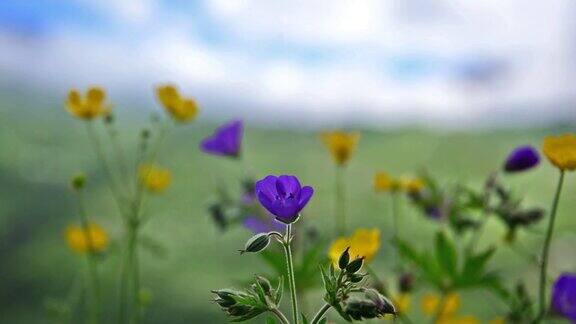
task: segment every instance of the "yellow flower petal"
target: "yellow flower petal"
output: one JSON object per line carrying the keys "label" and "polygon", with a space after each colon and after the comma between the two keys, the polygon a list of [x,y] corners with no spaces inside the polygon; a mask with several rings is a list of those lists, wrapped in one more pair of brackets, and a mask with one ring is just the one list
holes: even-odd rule
{"label": "yellow flower petal", "polygon": [[375,174],[374,179],[374,190],[377,192],[395,191],[399,189],[399,182],[391,177],[388,173],[384,172],[379,172]]}
{"label": "yellow flower petal", "polygon": [[341,237],[333,241],[329,249],[328,255],[333,264],[337,267],[339,258],[342,252],[348,247],[350,247],[349,251],[351,259],[359,257],[364,257],[367,262],[373,259],[380,247],[380,231],[377,229],[358,229],[353,233],[351,237]]}
{"label": "yellow flower petal", "polygon": [[400,188],[405,191],[409,193],[413,193],[418,192],[423,189],[425,185],[424,181],[418,178],[406,178],[404,177],[400,179],[399,184]]}
{"label": "yellow flower petal", "polygon": [[561,170],[565,170],[572,171],[576,169],[576,136],[573,134],[566,134],[558,136],[549,136],[544,139],[542,149],[544,154],[552,164]]}
{"label": "yellow flower petal", "polygon": [[411,303],[411,296],[408,294],[401,293],[393,299],[393,303],[396,308],[397,312],[401,314],[406,314],[409,310]]}
{"label": "yellow flower petal", "polygon": [[87,92],[84,99],[78,90],[73,89],[69,91],[65,104],[65,106],[69,113],[75,117],[86,120],[91,120],[95,118],[103,116],[109,112],[109,108],[105,102],[105,91],[99,87],[91,87]]}
{"label": "yellow flower petal", "polygon": [[199,110],[197,103],[193,99],[182,97],[176,87],[172,85],[165,85],[157,87],[156,92],[158,99],[170,116],[175,120],[179,122],[187,122],[196,118]]}
{"label": "yellow flower petal", "polygon": [[81,227],[73,225],[68,226],[65,232],[65,237],[69,247],[74,251],[80,253],[84,253],[90,250],[91,245],[93,251],[98,252],[105,250],[109,242],[108,236],[104,229],[97,224],[93,223],[88,223],[88,231],[86,231]]}
{"label": "yellow flower petal", "polygon": [[[435,294],[427,294],[423,296],[421,307],[423,312],[423,313],[429,316],[435,316],[440,306],[441,301],[439,296]],[[447,317],[451,316],[459,309],[460,305],[460,296],[456,293],[449,293],[445,298],[443,302],[443,309],[440,313],[440,317]]]}
{"label": "yellow flower petal", "polygon": [[170,170],[160,168],[155,166],[145,165],[140,167],[139,172],[139,176],[141,184],[150,192],[158,193],[163,191],[170,185],[172,178]]}
{"label": "yellow flower petal", "polygon": [[86,97],[87,101],[88,104],[95,105],[101,105],[104,103],[105,97],[105,90],[100,87],[92,87],[88,89]]}
{"label": "yellow flower petal", "polygon": [[342,165],[346,164],[351,157],[358,143],[361,135],[357,132],[353,132],[333,131],[331,132],[325,132],[321,134],[321,139],[324,144],[328,149],[332,156],[334,160],[338,165]]}
{"label": "yellow flower petal", "polygon": [[338,267],[338,261],[340,257],[340,256],[344,251],[345,249],[351,245],[350,240],[349,238],[345,237],[341,237],[333,241],[329,248],[328,255],[329,258],[335,267]]}

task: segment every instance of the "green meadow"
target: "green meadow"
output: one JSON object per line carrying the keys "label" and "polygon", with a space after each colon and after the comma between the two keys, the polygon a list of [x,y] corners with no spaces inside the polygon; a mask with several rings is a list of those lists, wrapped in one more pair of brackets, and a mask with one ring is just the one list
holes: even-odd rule
{"label": "green meadow", "polygon": [[[259,127],[249,123],[246,131],[241,162],[206,155],[198,150],[199,141],[212,132],[217,124],[202,117],[192,123],[172,128],[159,154],[159,164],[170,169],[173,175],[172,185],[165,193],[147,197],[147,211],[154,215],[143,231],[146,244],[141,256],[142,283],[151,293],[151,301],[145,315],[145,323],[222,323],[227,320],[211,299],[210,289],[240,285],[255,272],[271,275],[271,269],[256,255],[240,255],[237,251],[252,234],[239,226],[222,233],[215,227],[206,209],[214,199],[217,186],[223,185],[239,196],[241,179],[246,172],[258,177],[273,174],[295,174],[305,183],[317,189],[303,216],[309,226],[314,226],[323,237],[330,236],[334,233],[334,164],[318,138],[318,131]],[[44,306],[51,299],[71,298],[83,292],[74,290],[73,283],[84,276],[86,264],[82,257],[69,250],[62,235],[66,225],[77,222],[77,205],[69,186],[70,177],[83,171],[88,177],[87,206],[90,216],[107,230],[113,241],[101,269],[107,319],[115,321],[120,238],[122,234],[122,224],[104,180],[104,174],[87,139],[82,123],[70,117],[57,103],[45,104],[40,99],[21,101],[8,98],[0,102],[0,323],[49,323]],[[517,145],[530,144],[540,147],[543,136],[568,130],[565,126],[545,129],[503,129],[474,131],[404,128],[363,130],[359,146],[345,171],[348,229],[378,227],[382,234],[382,245],[371,267],[385,279],[389,269],[392,252],[389,196],[374,193],[371,185],[375,171],[386,171],[394,175],[414,175],[424,169],[443,184],[461,183],[480,189],[489,172],[500,169],[508,152]],[[489,268],[499,271],[513,285],[517,279],[525,279],[533,293],[537,287],[537,269],[526,256],[541,251],[545,222],[519,233],[516,244],[504,243],[505,228],[498,220],[491,219],[481,241],[482,246],[494,245],[499,249]],[[573,174],[568,174],[560,206],[550,265],[550,273],[555,276],[561,271],[576,271],[576,214],[576,185]],[[557,171],[544,161],[534,170],[522,174],[503,176],[504,182],[525,197],[523,204],[549,209],[556,183]],[[426,218],[404,199],[401,205],[401,237],[424,249],[430,246],[437,223]],[[496,297],[487,292],[471,290],[463,293],[462,306],[460,314],[472,314],[486,321],[506,311]],[[133,157],[141,127],[149,126],[148,115],[119,111],[117,126],[127,156]],[[412,301],[413,318],[422,320],[419,309],[419,297],[427,287],[419,287]],[[310,310],[319,307],[319,299],[308,298]],[[285,293],[284,304],[287,311],[289,298]],[[261,323],[264,319],[260,318],[252,322]]]}

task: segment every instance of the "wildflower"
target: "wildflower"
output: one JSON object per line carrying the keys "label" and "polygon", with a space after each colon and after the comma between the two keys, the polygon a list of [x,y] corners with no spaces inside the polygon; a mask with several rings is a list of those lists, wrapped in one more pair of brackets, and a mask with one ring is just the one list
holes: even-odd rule
{"label": "wildflower", "polygon": [[508,156],[504,165],[504,171],[511,173],[524,171],[532,168],[538,165],[540,161],[540,157],[537,151],[531,146],[521,146],[514,149]]}
{"label": "wildflower", "polygon": [[282,175],[278,177],[270,175],[256,182],[255,191],[257,197],[262,206],[266,208],[271,213],[276,216],[276,219],[284,223],[289,224],[295,222],[298,218],[300,211],[304,208],[311,198],[313,194],[313,188],[309,186],[302,187],[297,177],[289,175]]}
{"label": "wildflower", "polygon": [[204,152],[211,154],[236,158],[240,153],[241,142],[243,129],[242,121],[236,120],[237,121],[232,121],[221,126],[216,130],[214,134],[206,138],[201,142],[200,147]]}
{"label": "wildflower", "polygon": [[110,106],[105,103],[105,99],[106,95],[105,90],[99,87],[92,87],[88,89],[84,98],[78,90],[74,89],[69,91],[65,106],[69,113],[75,117],[85,120],[90,120],[108,114],[110,110]]}
{"label": "wildflower", "polygon": [[65,238],[70,249],[79,253],[84,253],[90,250],[94,252],[101,252],[108,246],[109,240],[108,236],[104,229],[97,224],[93,223],[89,223],[86,231],[81,226],[69,225],[65,231]]}
{"label": "wildflower", "polygon": [[416,193],[422,190],[425,186],[425,185],[424,181],[418,178],[401,178],[399,181],[399,185],[400,189],[401,189],[408,193]]}
{"label": "wildflower", "polygon": [[378,172],[374,177],[374,189],[377,193],[378,192],[397,191],[398,190],[400,186],[397,180],[394,179],[388,174],[384,172]]}
{"label": "wildflower", "polygon": [[544,139],[542,150],[544,154],[552,164],[561,170],[567,170],[572,171],[576,169],[576,136],[573,134],[566,134],[558,136],[549,136]]}
{"label": "wildflower", "polygon": [[[460,305],[460,298],[458,294],[454,293],[450,293],[445,296],[445,301],[441,301],[439,296],[435,294],[427,294],[423,297],[421,306],[423,313],[429,316],[434,316],[438,313],[440,318],[449,317],[455,314],[458,309]],[[442,302],[443,308],[442,310],[438,310]]]}
{"label": "wildflower", "polygon": [[348,248],[351,258],[364,257],[366,262],[372,260],[380,248],[380,230],[376,229],[358,229],[349,237],[341,237],[335,240],[331,245],[329,249],[328,256],[335,266],[338,266],[338,261],[342,253]]}
{"label": "wildflower", "polygon": [[332,156],[335,162],[340,166],[345,165],[351,157],[353,152],[356,147],[360,137],[360,133],[355,132],[332,131],[334,132],[325,132],[321,134],[321,138],[323,142],[328,149]]}
{"label": "wildflower", "polygon": [[572,273],[562,273],[554,284],[552,294],[552,309],[560,315],[576,323],[576,274]]}
{"label": "wildflower", "polygon": [[163,191],[170,185],[172,178],[171,173],[169,170],[161,168],[151,165],[145,165],[140,167],[139,174],[140,181],[144,188],[151,192],[159,193]]}
{"label": "wildflower", "polygon": [[373,289],[367,289],[362,299],[358,298],[350,298],[347,302],[344,311],[347,315],[356,320],[379,318],[387,314],[396,314],[397,312],[393,304],[386,298]]}
{"label": "wildflower", "polygon": [[182,97],[176,87],[172,85],[165,85],[157,87],[156,92],[158,99],[170,116],[175,120],[179,122],[186,122],[191,121],[196,118],[199,110],[197,103],[191,98]]}
{"label": "wildflower", "polygon": [[399,293],[393,300],[393,301],[398,313],[402,314],[406,314],[409,310],[411,303],[411,298],[410,294],[404,293]]}

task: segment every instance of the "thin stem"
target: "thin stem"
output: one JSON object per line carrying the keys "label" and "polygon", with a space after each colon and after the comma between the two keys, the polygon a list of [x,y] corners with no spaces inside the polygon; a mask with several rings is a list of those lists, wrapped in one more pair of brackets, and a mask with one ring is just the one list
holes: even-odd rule
{"label": "thin stem", "polygon": [[130,252],[129,251],[130,241],[129,237],[131,236],[129,228],[126,236],[127,238],[126,249],[124,252],[124,259],[122,263],[121,274],[119,289],[119,303],[118,324],[127,323],[127,315],[128,293],[128,282],[130,273],[128,272],[131,268],[131,259],[129,256]]}
{"label": "thin stem", "polygon": [[288,224],[286,227],[286,231],[284,240],[283,245],[285,251],[289,283],[291,295],[292,309],[293,320],[294,324],[299,324],[298,309],[298,305],[296,293],[296,288],[294,271],[292,254],[290,245],[292,224]]}
{"label": "thin stem", "polygon": [[319,322],[324,316],[327,311],[331,308],[331,305],[326,303],[322,307],[317,313],[314,317],[310,323],[311,324],[315,324]]}
{"label": "thin stem", "polygon": [[132,257],[132,269],[133,273],[132,277],[133,281],[133,304],[134,302],[133,308],[134,312],[133,313],[134,323],[140,323],[142,315],[141,311],[140,298],[140,277],[139,256],[138,258],[139,253],[138,249],[136,245],[138,240],[138,232],[135,228],[133,232]]}
{"label": "thin stem", "polygon": [[337,219],[336,223],[337,227],[336,230],[338,235],[344,235],[346,232],[346,206],[344,188],[344,166],[337,166],[336,170],[335,185],[335,212]]}
{"label": "thin stem", "polygon": [[560,197],[564,178],[564,171],[561,170],[558,181],[556,190],[551,209],[550,217],[542,253],[539,288],[539,312],[537,318],[535,319],[535,323],[540,323],[546,314],[546,300],[547,278],[547,274],[548,262],[550,246],[553,234],[556,216],[556,212]]}
{"label": "thin stem", "polygon": [[88,268],[90,280],[90,288],[92,296],[91,315],[91,323],[99,323],[100,319],[100,300],[99,281],[97,271],[97,262],[94,247],[94,240],[90,231],[85,207],[83,201],[81,192],[78,192],[78,202],[81,226],[87,241],[86,259],[88,264]]}
{"label": "thin stem", "polygon": [[126,183],[128,183],[129,175],[130,174],[127,159],[123,149],[118,140],[117,131],[112,122],[105,122],[105,127],[113,149],[115,155],[116,161],[120,169],[121,176],[127,180]]}
{"label": "thin stem", "polygon": [[276,308],[273,308],[269,310],[279,319],[281,323],[286,324],[290,324],[289,320],[286,317],[280,310]]}
{"label": "thin stem", "polygon": [[399,210],[399,195],[396,191],[391,193],[391,201],[392,199],[391,205],[393,225],[393,229],[394,243],[396,249],[395,254],[396,260],[396,271],[401,273],[402,269],[402,265],[401,254],[399,244],[399,234],[400,228],[399,230],[400,224],[399,226],[400,221]]}

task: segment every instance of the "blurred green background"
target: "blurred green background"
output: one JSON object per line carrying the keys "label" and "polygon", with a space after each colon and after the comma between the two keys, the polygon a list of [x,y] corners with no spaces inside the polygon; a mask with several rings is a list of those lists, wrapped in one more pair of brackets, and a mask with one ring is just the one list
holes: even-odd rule
{"label": "blurred green background", "polygon": [[[172,186],[165,193],[150,198],[148,206],[154,217],[144,230],[145,235],[158,242],[166,252],[161,255],[142,252],[143,285],[153,292],[153,302],[146,314],[145,323],[192,323],[225,322],[225,318],[214,304],[210,303],[210,289],[232,286],[246,280],[254,273],[271,273],[270,269],[256,256],[236,253],[251,233],[240,227],[222,234],[215,228],[206,211],[219,181],[239,193],[239,182],[246,166],[258,177],[270,174],[296,174],[305,183],[315,187],[316,192],[303,217],[325,237],[332,234],[333,187],[334,165],[315,132],[302,130],[246,128],[244,145],[245,164],[202,154],[198,149],[199,140],[212,132],[216,124],[200,119],[190,124],[172,128],[160,153],[159,164],[171,169],[174,177]],[[32,99],[15,92],[0,99],[0,323],[48,323],[43,305],[48,298],[66,298],[75,277],[84,275],[85,261],[69,250],[63,239],[63,230],[68,224],[77,222],[76,203],[68,185],[70,176],[83,171],[88,177],[87,199],[90,217],[105,227],[116,242],[121,234],[121,223],[105,183],[103,171],[97,163],[81,122],[70,117],[55,99]],[[414,174],[424,168],[443,183],[459,182],[479,188],[490,171],[500,168],[509,150],[519,144],[532,144],[539,147],[544,135],[562,132],[568,128],[561,126],[547,129],[523,129],[439,132],[420,129],[364,130],[357,150],[346,171],[349,229],[360,227],[378,227],[382,232],[382,246],[372,267],[383,276],[392,253],[388,198],[372,191],[372,176],[377,171],[387,171],[394,175]],[[570,173],[561,202],[550,268],[553,276],[562,271],[575,271],[576,220],[574,216],[576,187]],[[503,243],[504,227],[495,220],[491,220],[481,245],[494,244],[500,246],[491,267],[500,271],[512,284],[522,277],[533,290],[536,286],[536,269],[512,248]],[[544,161],[537,169],[523,174],[503,177],[506,183],[525,196],[525,204],[549,208],[558,172]],[[423,248],[427,247],[437,224],[426,219],[404,201],[402,205],[402,237]],[[140,129],[149,125],[149,116],[116,108],[120,137],[128,155],[134,153]],[[463,299],[462,314],[474,314],[484,320],[504,313],[503,305],[489,293],[472,291],[464,294],[475,299]],[[118,256],[111,252],[102,267],[107,315],[113,318],[118,274]],[[525,251],[540,251],[544,223],[540,224],[528,232],[521,232],[518,239]],[[419,304],[416,298],[412,306],[416,319],[419,315]],[[314,309],[320,305],[320,300],[310,300],[307,307]]]}

